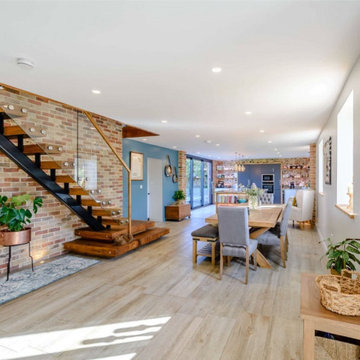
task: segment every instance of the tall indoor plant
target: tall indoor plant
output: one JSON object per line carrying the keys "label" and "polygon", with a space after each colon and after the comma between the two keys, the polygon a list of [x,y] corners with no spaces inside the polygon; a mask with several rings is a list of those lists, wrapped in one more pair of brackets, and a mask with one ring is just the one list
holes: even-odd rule
{"label": "tall indoor plant", "polygon": [[[31,223],[32,216],[38,212],[38,208],[42,206],[42,199],[39,197],[35,197],[32,201],[32,207],[30,203],[30,195],[25,194],[10,198],[0,195],[0,226],[4,226],[7,228],[0,230],[0,244],[8,246],[23,244],[28,243],[31,239],[31,228],[26,226]],[[31,207],[31,210],[28,208]]]}
{"label": "tall indoor plant", "polygon": [[360,265],[359,255],[360,253],[360,239],[356,239],[348,238],[340,242],[335,244],[334,244],[329,237],[327,240],[328,243],[326,255],[328,259],[327,268],[330,269],[333,275],[340,275],[343,269],[355,270],[355,265],[356,263]]}

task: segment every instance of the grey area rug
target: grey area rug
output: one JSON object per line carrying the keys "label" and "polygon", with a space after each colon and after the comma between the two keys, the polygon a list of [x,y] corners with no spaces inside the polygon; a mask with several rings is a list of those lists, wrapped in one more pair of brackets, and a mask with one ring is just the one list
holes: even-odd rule
{"label": "grey area rug", "polygon": [[8,281],[6,281],[6,276],[0,279],[0,304],[2,304],[52,283],[96,264],[100,262],[99,260],[85,258],[69,255],[64,256],[56,259],[35,267],[33,272],[29,269],[25,269],[21,271],[10,273],[10,277]]}

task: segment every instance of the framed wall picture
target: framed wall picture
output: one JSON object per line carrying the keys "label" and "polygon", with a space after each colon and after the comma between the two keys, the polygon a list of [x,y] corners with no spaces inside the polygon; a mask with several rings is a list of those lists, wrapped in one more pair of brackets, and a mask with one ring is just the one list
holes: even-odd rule
{"label": "framed wall picture", "polygon": [[130,152],[130,162],[131,176],[132,180],[139,181],[143,181],[144,179],[144,155],[143,153],[135,152]]}
{"label": "framed wall picture", "polygon": [[323,156],[324,168],[324,180],[325,184],[331,185],[332,165],[332,139],[330,136],[329,138],[324,144],[324,152]]}

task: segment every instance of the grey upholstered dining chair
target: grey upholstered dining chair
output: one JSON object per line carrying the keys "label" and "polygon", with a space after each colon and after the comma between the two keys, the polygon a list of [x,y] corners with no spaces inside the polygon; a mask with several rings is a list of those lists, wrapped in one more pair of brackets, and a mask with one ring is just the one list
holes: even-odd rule
{"label": "grey upholstered dining chair", "polygon": [[288,248],[288,238],[287,234],[288,224],[292,206],[293,198],[290,198],[287,203],[283,212],[283,216],[281,221],[276,227],[265,232],[258,237],[257,240],[260,245],[265,245],[276,246],[280,245],[280,250],[282,263],[284,268],[286,268],[286,264]]}
{"label": "grey upholstered dining chair", "polygon": [[252,256],[254,261],[255,271],[257,266],[256,259],[257,241],[250,239],[249,235],[248,218],[248,207],[225,207],[219,206],[217,210],[218,212],[218,222],[220,246],[220,279],[222,278],[223,266],[223,257],[227,256],[229,261],[229,257],[238,257],[246,259],[246,269],[245,284],[248,284],[249,260],[250,256]]}

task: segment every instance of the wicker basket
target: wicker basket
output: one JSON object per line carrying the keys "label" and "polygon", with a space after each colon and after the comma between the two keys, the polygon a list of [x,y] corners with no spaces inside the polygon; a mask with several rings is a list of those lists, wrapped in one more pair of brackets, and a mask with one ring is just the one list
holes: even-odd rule
{"label": "wicker basket", "polygon": [[[321,304],[327,309],[342,315],[355,316],[360,316],[360,274],[354,271],[342,270],[341,276],[327,275],[321,275],[316,277],[315,281],[320,290]],[[350,278],[345,276],[346,273],[350,273]],[[357,278],[353,278],[355,274]]]}

